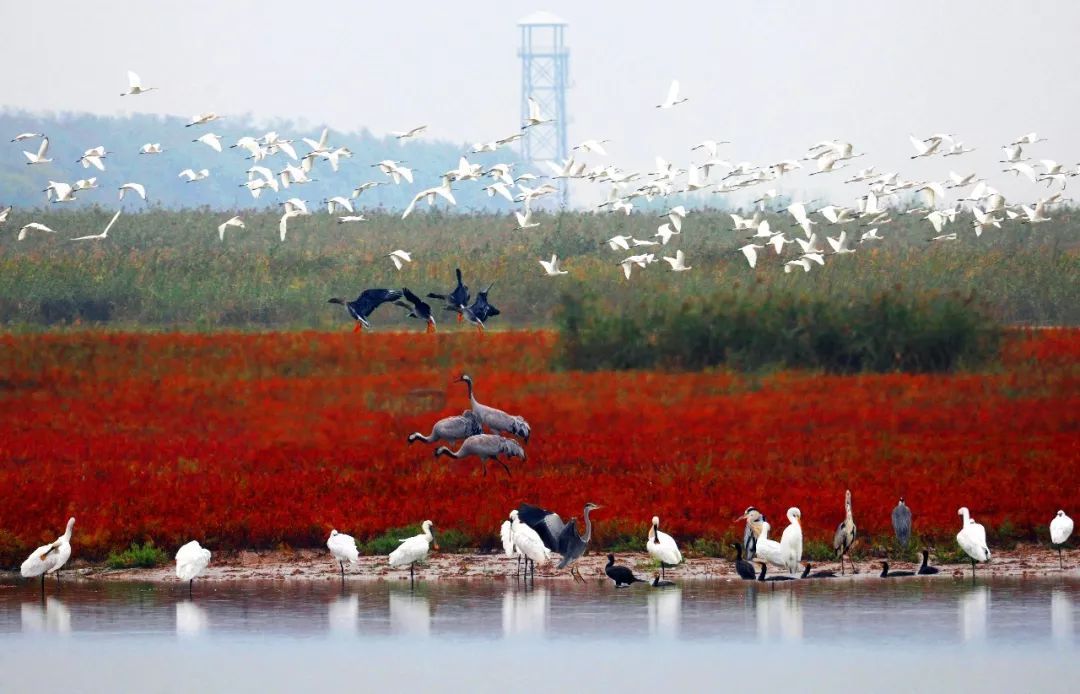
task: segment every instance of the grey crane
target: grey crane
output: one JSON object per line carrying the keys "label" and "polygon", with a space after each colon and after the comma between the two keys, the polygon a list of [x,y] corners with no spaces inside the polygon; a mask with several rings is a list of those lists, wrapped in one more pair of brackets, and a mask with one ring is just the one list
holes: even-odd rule
{"label": "grey crane", "polygon": [[761,528],[761,523],[764,519],[764,515],[755,507],[751,506],[744,511],[744,514],[735,520],[736,524],[739,520],[746,520],[742,544],[744,554],[747,561],[752,561],[756,553],[756,547],[757,541]]}
{"label": "grey crane", "polygon": [[527,458],[525,452],[516,441],[498,435],[488,434],[476,434],[465,439],[458,451],[454,451],[448,447],[442,446],[435,450],[434,455],[436,459],[445,454],[456,459],[472,456],[476,456],[480,458],[484,475],[486,476],[486,464],[488,460],[493,460],[499,463],[509,475],[512,472],[500,456],[504,455],[510,458],[518,457],[524,462]]}
{"label": "grey crane", "polygon": [[585,526],[585,535],[579,535],[577,529],[577,519],[573,518],[566,524],[556,513],[528,504],[521,504],[518,509],[519,520],[535,530],[547,548],[560,554],[562,558],[557,567],[561,569],[569,566],[571,575],[578,581],[585,582],[578,571],[572,565],[584,554],[591,539],[592,531],[590,512],[602,507],[589,501],[584,507],[583,514]]}
{"label": "grey crane", "polygon": [[893,509],[891,517],[892,523],[897,540],[901,547],[906,548],[910,540],[912,524],[912,515],[910,510],[905,503],[904,497],[900,497],[898,505]]}
{"label": "grey crane", "polygon": [[479,418],[470,410],[464,410],[461,415],[445,417],[436,422],[430,435],[426,436],[419,432],[414,432],[407,437],[410,444],[418,440],[427,443],[432,443],[439,440],[443,440],[452,443],[462,440],[474,435],[482,434],[482,427]]}
{"label": "grey crane", "polygon": [[833,542],[833,547],[841,564],[842,576],[844,572],[844,565],[843,561],[845,554],[850,562],[854,575],[858,572],[849,554],[850,550],[856,539],[857,531],[852,512],[852,496],[850,490],[846,490],[845,497],[845,519],[838,525]]}
{"label": "grey crane", "polygon": [[469,374],[464,374],[455,381],[466,383],[473,413],[477,415],[484,426],[494,432],[501,433],[508,433],[522,438],[527,445],[531,432],[529,425],[523,417],[509,414],[499,409],[481,404],[475,399],[473,382]]}

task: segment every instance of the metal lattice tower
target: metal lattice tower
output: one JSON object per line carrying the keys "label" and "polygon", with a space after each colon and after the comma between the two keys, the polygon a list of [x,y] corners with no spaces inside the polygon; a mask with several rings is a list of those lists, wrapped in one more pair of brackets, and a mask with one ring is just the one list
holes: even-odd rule
{"label": "metal lattice tower", "polygon": [[[528,97],[536,100],[544,117],[554,118],[554,122],[528,128],[521,142],[522,160],[540,172],[548,173],[550,169],[542,163],[548,161],[560,164],[568,157],[566,95],[568,84],[568,51],[564,42],[566,22],[550,12],[538,11],[517,22],[521,35],[521,47],[519,53],[522,63],[522,81],[521,104],[522,122],[529,114]],[[565,207],[570,200],[566,179],[559,179],[559,205]]]}

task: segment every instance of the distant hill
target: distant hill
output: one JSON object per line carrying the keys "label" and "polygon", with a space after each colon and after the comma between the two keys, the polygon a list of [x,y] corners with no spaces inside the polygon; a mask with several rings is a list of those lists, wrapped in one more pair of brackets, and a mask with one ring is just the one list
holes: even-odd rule
{"label": "distant hill", "polygon": [[[185,127],[185,119],[142,114],[120,117],[75,113],[41,114],[8,110],[0,111],[0,206],[37,207],[47,205],[43,190],[51,179],[68,183],[97,175],[99,189],[83,192],[65,208],[117,204],[117,190],[122,183],[137,182],[147,186],[148,203],[126,196],[122,206],[133,211],[149,205],[166,208],[248,209],[274,207],[287,197],[301,197],[314,209],[327,196],[348,195],[360,182],[390,180],[370,165],[384,159],[404,160],[415,172],[414,184],[384,185],[364,192],[359,202],[363,208],[403,209],[420,189],[439,184],[440,174],[455,167],[464,153],[471,162],[489,166],[497,162],[518,163],[517,150],[504,149],[494,153],[468,154],[471,145],[415,138],[402,143],[391,137],[376,137],[366,130],[348,133],[331,130],[330,144],[349,147],[354,157],[342,160],[338,173],[324,160],[317,162],[312,176],[318,181],[275,193],[267,189],[257,201],[240,185],[247,180],[246,170],[253,164],[244,150],[226,148],[243,135],[260,137],[268,130],[275,130],[283,138],[294,140],[299,157],[309,150],[300,137],[318,139],[321,129],[282,121],[256,127],[250,118],[226,118],[203,126]],[[454,187],[459,211],[506,211],[512,206],[501,197],[490,198],[481,189],[485,182],[466,182]],[[8,142],[21,132],[44,132],[50,139],[51,164],[28,166],[22,150],[36,150],[39,141]],[[104,173],[75,163],[85,150],[102,144],[108,151]],[[210,131],[223,137],[224,152],[219,153],[194,139]],[[210,170],[209,179],[189,184],[177,175],[186,168]],[[278,172],[292,159],[279,153],[258,163]],[[139,155],[139,150],[145,143],[160,143],[165,151],[157,155]]]}

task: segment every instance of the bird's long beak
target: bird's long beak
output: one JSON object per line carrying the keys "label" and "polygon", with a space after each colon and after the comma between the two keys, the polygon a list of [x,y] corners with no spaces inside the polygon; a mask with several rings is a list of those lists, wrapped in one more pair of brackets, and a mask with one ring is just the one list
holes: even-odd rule
{"label": "bird's long beak", "polygon": [[438,543],[434,543],[434,545],[433,546],[435,551],[440,551],[441,548],[440,547]]}
{"label": "bird's long beak", "polygon": [[737,518],[732,521],[732,524],[734,524],[744,520],[748,520],[748,514],[743,514]]}

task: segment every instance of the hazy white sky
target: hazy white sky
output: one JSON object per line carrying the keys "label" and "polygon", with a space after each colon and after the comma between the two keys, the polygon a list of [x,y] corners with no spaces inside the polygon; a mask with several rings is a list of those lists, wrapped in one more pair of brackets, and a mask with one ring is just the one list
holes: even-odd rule
{"label": "hazy white sky", "polygon": [[[516,20],[539,8],[561,15],[569,23],[571,143],[590,137],[611,139],[610,160],[625,167],[648,169],[655,154],[686,165],[691,144],[707,137],[732,140],[729,158],[765,163],[799,155],[820,139],[840,137],[869,154],[853,163],[941,179],[951,167],[997,176],[998,145],[1033,129],[1051,140],[1031,152],[1072,165],[1080,160],[1080,131],[1076,127],[1080,51],[1075,50],[1080,3],[986,0],[877,2],[845,1],[656,2],[652,0],[520,2],[516,0],[450,3],[432,0],[387,3],[311,0],[140,2],[107,0],[32,2],[4,1],[6,33],[0,47],[0,105],[30,109],[123,113],[127,109],[189,116],[202,111],[270,117],[283,116],[344,129],[368,128],[377,133],[428,123],[430,136],[471,143],[501,136],[518,128],[520,76]],[[907,133],[923,134],[953,132],[980,151],[967,157],[911,162]],[[844,190],[839,175],[791,178],[784,188],[794,192],[806,185],[840,196]],[[676,76],[691,101],[669,112],[653,108]],[[129,68],[162,91],[135,98],[120,98]],[[1036,189],[1019,188],[1016,195],[1034,195]]]}

